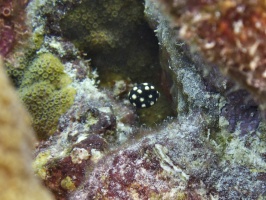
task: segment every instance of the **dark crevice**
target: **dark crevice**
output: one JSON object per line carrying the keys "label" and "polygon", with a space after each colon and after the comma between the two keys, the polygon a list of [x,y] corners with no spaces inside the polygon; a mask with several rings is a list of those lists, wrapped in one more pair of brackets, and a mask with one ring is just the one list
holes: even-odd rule
{"label": "dark crevice", "polygon": [[[91,63],[93,68],[98,70],[100,82],[100,86],[104,88],[112,89],[117,81],[125,81],[128,85],[136,83],[148,82],[156,86],[157,90],[162,94],[157,104],[147,109],[136,110],[140,118],[140,123],[150,126],[157,124],[169,116],[174,116],[175,114],[172,108],[172,99],[170,94],[171,78],[160,66],[160,59],[158,41],[153,31],[145,20],[143,2],[139,0],[101,0],[97,1],[89,0],[84,0],[83,3],[77,6],[66,14],[60,23],[62,31],[64,37],[72,41],[80,50],[86,54],[87,58],[91,59]],[[126,98],[126,92],[119,98]]]}

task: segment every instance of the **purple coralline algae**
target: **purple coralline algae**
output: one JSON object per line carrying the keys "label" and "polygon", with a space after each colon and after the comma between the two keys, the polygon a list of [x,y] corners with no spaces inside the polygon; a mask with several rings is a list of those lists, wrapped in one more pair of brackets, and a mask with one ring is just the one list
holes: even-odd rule
{"label": "purple coralline algae", "polygon": [[26,9],[25,11],[28,1],[26,0],[1,0],[0,3],[0,55],[5,56],[13,49],[16,45],[23,44],[25,37],[28,33],[28,29],[26,23]]}

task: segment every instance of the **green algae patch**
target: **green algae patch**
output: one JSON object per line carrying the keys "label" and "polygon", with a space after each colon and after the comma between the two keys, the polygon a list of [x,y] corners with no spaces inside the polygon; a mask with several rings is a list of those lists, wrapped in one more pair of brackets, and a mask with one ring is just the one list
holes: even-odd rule
{"label": "green algae patch", "polygon": [[49,53],[44,53],[35,58],[25,73],[21,85],[19,89],[19,93],[22,100],[26,106],[32,117],[33,126],[36,132],[39,139],[46,139],[56,131],[59,118],[63,114],[68,110],[73,103],[76,92],[74,88],[70,87],[71,80],[69,76],[64,72],[64,67],[58,58],[53,55]]}
{"label": "green algae patch", "polygon": [[175,198],[174,199],[177,200],[186,200],[188,196],[185,192],[180,191],[173,189],[174,190],[168,193],[164,193],[158,194],[154,192],[153,191],[150,195],[150,198],[148,199],[153,200],[169,199],[173,199],[173,197],[174,196]]}
{"label": "green algae patch", "polygon": [[61,187],[69,191],[72,191],[76,189],[75,185],[72,180],[71,177],[68,176],[61,181]]}
{"label": "green algae patch", "polygon": [[35,159],[32,165],[33,168],[35,173],[36,174],[42,179],[44,180],[46,177],[47,171],[46,167],[45,167],[47,163],[51,157],[51,155],[50,151],[46,151],[39,153],[37,157]]}
{"label": "green algae patch", "polygon": [[42,32],[38,31],[37,31],[33,33],[32,36],[32,41],[35,49],[40,49],[44,41],[44,34]]}

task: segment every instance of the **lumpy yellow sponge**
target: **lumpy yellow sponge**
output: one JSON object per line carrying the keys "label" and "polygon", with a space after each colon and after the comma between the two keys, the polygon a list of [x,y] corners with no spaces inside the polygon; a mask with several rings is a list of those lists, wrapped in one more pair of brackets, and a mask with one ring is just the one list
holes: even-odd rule
{"label": "lumpy yellow sponge", "polygon": [[0,94],[0,145],[0,197],[1,200],[51,200],[53,199],[50,193],[45,190],[34,174],[31,168],[32,155],[32,151],[34,147],[35,139],[30,123],[30,119],[28,114],[17,97],[14,89],[12,88],[2,67],[1,58],[0,59],[0,83],[1,87]]}
{"label": "lumpy yellow sponge", "polygon": [[39,139],[45,139],[56,131],[59,117],[63,114],[68,110],[73,103],[75,95],[75,89],[69,86],[71,82],[70,78],[64,71],[64,67],[58,58],[53,55],[49,53],[44,53],[35,58],[26,71],[19,90],[20,96],[30,113],[32,117],[33,122],[33,126],[37,134]]}

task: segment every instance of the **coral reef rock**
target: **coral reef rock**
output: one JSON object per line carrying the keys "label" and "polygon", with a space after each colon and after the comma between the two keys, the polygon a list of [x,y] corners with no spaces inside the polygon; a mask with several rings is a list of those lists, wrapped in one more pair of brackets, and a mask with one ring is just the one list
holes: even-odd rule
{"label": "coral reef rock", "polygon": [[26,8],[28,1],[29,0],[1,0],[0,3],[0,53],[2,56],[6,56],[14,47],[15,45],[22,44],[23,40],[24,40],[28,33],[28,29],[26,25]]}
{"label": "coral reef rock", "polygon": [[159,0],[163,3],[164,10],[172,19],[173,25],[179,28],[177,35],[184,40],[190,45],[192,50],[198,50],[208,61],[219,65],[220,69],[231,77],[251,92],[261,105],[261,108],[264,110],[266,106],[266,71],[265,67],[266,47],[266,34],[265,30],[266,22],[266,4],[264,0],[237,0],[227,1],[221,0],[199,1],[190,0],[186,1],[180,0]]}
{"label": "coral reef rock", "polygon": [[45,139],[47,138],[56,131],[59,117],[67,111],[73,103],[75,95],[75,91],[73,87],[69,87],[71,80],[69,76],[64,72],[64,67],[58,58],[49,53],[45,53],[38,56],[25,71],[19,90],[20,97],[23,101],[27,108],[33,118],[33,127],[39,139]]}
{"label": "coral reef rock", "polygon": [[[46,138],[38,143],[35,151],[34,170],[58,200],[115,199],[177,199],[181,200],[198,199],[219,199],[223,200],[252,199],[266,199],[266,182],[266,125],[260,113],[258,104],[253,99],[252,94],[243,89],[239,89],[233,79],[222,74],[217,66],[212,66],[196,51],[191,51],[194,47],[192,42],[185,43],[181,36],[183,28],[173,26],[172,18],[160,9],[160,4],[153,0],[102,0],[98,1],[86,0],[82,1],[72,0],[32,0],[27,9],[33,28],[31,40],[35,42],[35,47],[20,61],[23,65],[19,75],[12,64],[8,66],[8,71],[32,114],[35,129],[45,128]],[[126,97],[126,93],[133,87],[133,82],[151,82],[157,88],[161,95],[156,104],[143,112],[134,108]],[[192,12],[204,5],[220,2],[219,6],[223,6],[225,2],[233,8],[229,1],[199,1],[186,9]],[[57,114],[56,121],[52,126],[41,127],[52,114]],[[60,109],[68,92],[63,89],[71,89],[70,95],[71,101]],[[145,118],[155,125],[140,126],[139,117]],[[180,1],[175,1],[179,5],[191,5],[193,1]],[[30,101],[31,96],[36,97],[41,106]],[[55,77],[48,75],[51,70],[55,70]],[[66,94],[56,98],[57,91]],[[48,90],[48,99],[41,100]],[[101,85],[97,80],[106,80]],[[170,100],[162,104],[163,98]],[[213,33],[211,29],[203,34]],[[211,5],[206,11],[214,9]],[[37,119],[33,114],[38,111]],[[225,12],[229,12],[230,8],[225,8]],[[251,6],[247,10],[256,8]],[[107,86],[113,84],[113,88]]]}
{"label": "coral reef rock", "polygon": [[53,199],[50,193],[42,186],[40,181],[36,177],[33,172],[31,164],[32,158],[32,151],[34,147],[35,139],[33,131],[30,124],[30,117],[22,105],[8,79],[4,71],[1,59],[0,68],[0,79],[1,83],[0,100],[0,104],[1,108],[0,113],[0,124],[1,128],[0,133],[0,186],[1,190],[0,195],[0,200],[14,200],[18,199],[25,200],[34,200],[38,199],[43,200],[51,200]]}

